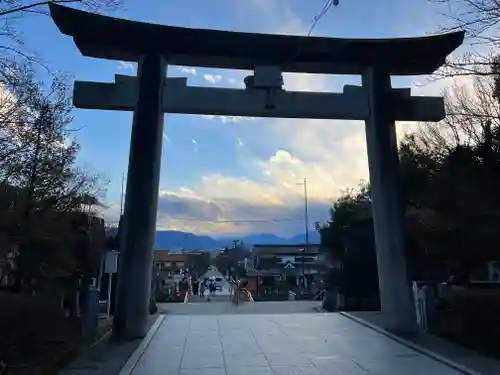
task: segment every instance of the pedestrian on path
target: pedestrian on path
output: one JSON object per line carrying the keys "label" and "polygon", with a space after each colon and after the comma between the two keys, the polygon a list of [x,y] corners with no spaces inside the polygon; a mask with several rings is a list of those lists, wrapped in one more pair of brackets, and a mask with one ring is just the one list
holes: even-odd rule
{"label": "pedestrian on path", "polygon": [[215,294],[216,287],[215,282],[215,280],[211,280],[210,287],[210,292],[212,295]]}
{"label": "pedestrian on path", "polygon": [[201,297],[204,297],[205,287],[205,283],[203,282],[201,282],[199,288],[199,292]]}

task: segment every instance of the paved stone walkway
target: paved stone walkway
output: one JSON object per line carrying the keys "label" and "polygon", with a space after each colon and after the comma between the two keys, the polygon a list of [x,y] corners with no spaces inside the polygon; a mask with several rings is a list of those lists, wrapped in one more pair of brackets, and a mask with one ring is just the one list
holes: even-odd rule
{"label": "paved stone walkway", "polygon": [[[79,357],[66,368],[59,373],[59,375],[114,375],[118,374],[124,365],[141,343],[142,340],[136,340],[119,344],[109,337],[81,354]],[[149,328],[153,326],[159,315],[149,315],[147,324]]]}
{"label": "paved stone walkway", "polygon": [[[464,347],[456,345],[449,341],[442,339],[437,336],[423,332],[419,332],[409,336],[403,336],[399,335],[399,337],[435,354],[467,368],[480,374],[489,375],[495,375],[500,374],[500,360],[483,356]],[[360,311],[347,313],[352,317],[360,319],[366,324],[367,323],[379,328],[383,328],[386,319],[383,313],[379,312]]]}
{"label": "paved stone walkway", "polygon": [[[172,303],[166,303],[158,304],[159,312],[169,315],[171,314],[178,315],[215,315],[238,314],[274,314],[297,313],[315,313],[314,307],[317,307],[320,303],[317,301],[277,301],[257,302],[253,303],[245,302],[239,305],[235,305],[229,301],[229,296],[224,303],[217,300],[209,302],[190,302],[186,304]],[[221,296],[216,297],[221,299]]]}
{"label": "paved stone walkway", "polygon": [[141,358],[132,371],[132,375],[298,375],[460,375],[457,371],[339,314],[295,314],[241,315],[197,316],[178,315],[166,316]]}

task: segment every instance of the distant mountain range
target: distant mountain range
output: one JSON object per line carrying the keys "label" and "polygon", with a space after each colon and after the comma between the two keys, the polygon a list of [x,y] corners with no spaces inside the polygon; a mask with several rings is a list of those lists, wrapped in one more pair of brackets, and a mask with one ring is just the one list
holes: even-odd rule
{"label": "distant mountain range", "polygon": [[[193,250],[216,250],[222,248],[231,246],[233,240],[240,240],[246,245],[251,246],[255,244],[290,244],[305,243],[305,234],[300,234],[287,238],[280,237],[270,233],[254,234],[243,236],[218,236],[211,237],[176,231],[157,231],[155,239],[155,249],[168,249],[173,251],[178,249]],[[309,234],[309,243],[320,243],[320,237],[318,231],[311,231]]]}
{"label": "distant mountain range", "polygon": [[[181,251],[182,249],[187,250],[217,250],[222,248],[231,246],[233,240],[241,240],[245,245],[250,246],[257,244],[292,244],[305,243],[305,233],[296,235],[288,238],[280,237],[270,233],[255,234],[243,236],[217,236],[212,237],[200,235],[196,235],[192,233],[177,231],[161,230],[156,232],[154,248],[157,250]],[[319,233],[312,229],[309,233],[309,243],[320,243],[320,238]],[[111,236],[115,235],[117,230],[114,228],[107,231],[107,235]]]}

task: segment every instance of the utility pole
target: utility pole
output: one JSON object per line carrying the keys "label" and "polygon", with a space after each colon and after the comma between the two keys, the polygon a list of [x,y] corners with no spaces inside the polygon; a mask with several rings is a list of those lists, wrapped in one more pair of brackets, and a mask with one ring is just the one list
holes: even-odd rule
{"label": "utility pole", "polygon": [[121,195],[120,212],[120,217],[123,213],[123,208],[124,192],[125,174],[126,173],[122,173],[121,186]]}
{"label": "utility pole", "polygon": [[[307,180],[308,179],[304,178],[304,212],[305,228],[306,232],[305,234],[306,247],[305,249],[307,254],[309,251],[309,237],[308,216],[308,205],[307,184]],[[302,259],[302,263],[303,285],[305,288],[307,284],[305,272],[304,267],[304,255],[303,253]]]}
{"label": "utility pole", "polygon": [[301,268],[304,285],[305,287],[306,283],[304,267],[304,253],[308,253],[309,251],[309,237],[308,214],[308,201],[307,184],[307,180],[305,177],[302,183],[297,183],[297,185],[303,185],[304,191],[304,214],[305,236],[305,248],[303,252],[302,251],[301,264]]}
{"label": "utility pole", "polygon": [[306,251],[308,251],[309,243],[309,236],[308,217],[308,203],[307,184],[307,180],[305,177],[303,182],[304,188],[304,210],[305,228],[306,232],[305,235],[306,247]]}
{"label": "utility pole", "polygon": [[309,237],[308,216],[308,201],[307,184],[307,180],[305,177],[302,183],[296,183],[296,185],[303,185],[304,191],[304,215],[305,235],[306,251],[308,251],[309,243]]}

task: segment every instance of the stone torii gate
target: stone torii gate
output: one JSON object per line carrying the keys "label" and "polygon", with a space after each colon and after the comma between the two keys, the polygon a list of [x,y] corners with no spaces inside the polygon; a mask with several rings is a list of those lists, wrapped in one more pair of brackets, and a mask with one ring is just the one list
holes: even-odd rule
{"label": "stone torii gate", "polygon": [[[413,330],[415,320],[405,254],[405,234],[398,176],[398,162],[395,121],[440,121],[445,115],[443,99],[438,97],[412,97],[409,89],[391,89],[391,75],[413,75],[430,74],[445,62],[445,57],[463,43],[464,32],[417,38],[385,39],[343,39],[257,34],[183,28],[149,24],[108,17],[50,4],[51,16],[61,32],[72,37],[83,56],[134,62],[139,62],[137,77],[115,75],[115,83],[74,82],[74,106],[81,108],[134,111],[124,215],[124,232],[118,284],[118,302],[115,320],[115,333],[122,338],[144,337],[151,283],[153,241],[156,223],[160,165],[163,135],[163,113],[173,113],[298,118],[365,120],[366,134],[382,311],[389,316],[386,328],[398,331]],[[248,70],[254,73],[245,79],[246,89],[191,87],[185,78],[166,78],[166,64]],[[345,86],[342,93],[295,92],[283,89],[282,72],[362,75],[362,86]]]}

